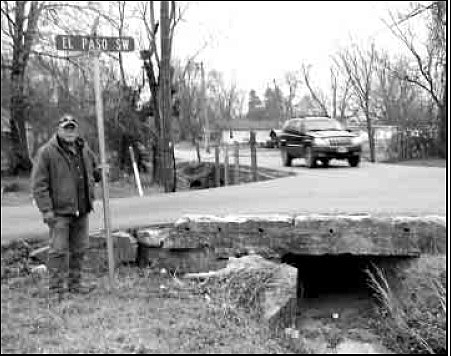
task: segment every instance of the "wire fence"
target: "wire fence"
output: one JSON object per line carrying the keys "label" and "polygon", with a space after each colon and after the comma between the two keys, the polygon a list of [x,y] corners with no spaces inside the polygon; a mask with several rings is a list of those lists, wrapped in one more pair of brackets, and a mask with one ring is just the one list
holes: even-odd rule
{"label": "wire fence", "polygon": [[[423,126],[415,128],[404,128],[396,126],[375,126],[373,129],[376,161],[400,161],[416,159],[424,159],[439,158],[438,128],[431,126]],[[351,128],[364,138],[362,146],[364,159],[370,159],[370,150],[367,131],[363,128]]]}

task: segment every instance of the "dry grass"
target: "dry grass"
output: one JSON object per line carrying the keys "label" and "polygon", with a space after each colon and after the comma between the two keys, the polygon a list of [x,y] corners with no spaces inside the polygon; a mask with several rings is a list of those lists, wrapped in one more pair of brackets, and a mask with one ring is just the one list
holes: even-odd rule
{"label": "dry grass", "polygon": [[198,289],[200,293],[211,296],[217,300],[224,310],[224,314],[237,318],[238,311],[245,312],[248,316],[259,320],[263,310],[261,300],[263,293],[270,284],[276,272],[277,267],[265,267],[258,269],[245,266],[245,267],[233,269],[225,273],[212,275],[211,277],[206,278],[202,281],[198,281],[193,284],[194,288]]}
{"label": "dry grass", "polygon": [[398,285],[391,286],[389,280],[382,270],[375,267],[373,271],[367,271],[373,289],[379,302],[384,318],[383,323],[379,322],[378,328],[387,336],[385,341],[388,347],[400,353],[446,353],[446,256],[425,256],[416,261],[406,268],[397,273]]}
{"label": "dry grass", "polygon": [[[113,292],[109,289],[107,276],[102,266],[90,276],[97,281],[98,288],[88,296],[71,295],[59,302],[50,302],[43,296],[35,296],[47,286],[44,279],[31,275],[23,262],[22,249],[17,244],[2,250],[1,311],[1,353],[8,353],[282,353],[287,353],[288,349],[278,340],[274,339],[266,328],[241,310],[231,309],[232,313],[227,313],[224,305],[214,292],[210,294],[188,283],[152,268],[145,269],[129,266],[120,266],[115,277],[117,287]],[[3,273],[6,268],[11,272]]]}
{"label": "dry grass", "polygon": [[173,279],[154,272],[142,273],[133,267],[116,276],[117,289],[113,292],[109,292],[106,277],[99,280],[99,288],[89,296],[73,296],[59,303],[51,304],[50,309],[46,300],[30,296],[36,286],[31,279],[11,279],[6,283],[2,283],[1,340],[2,353],[18,352],[23,353],[161,353],[274,353],[286,352],[277,342],[270,339],[268,334],[258,324],[239,312],[240,318],[228,318],[219,304],[176,283]]}

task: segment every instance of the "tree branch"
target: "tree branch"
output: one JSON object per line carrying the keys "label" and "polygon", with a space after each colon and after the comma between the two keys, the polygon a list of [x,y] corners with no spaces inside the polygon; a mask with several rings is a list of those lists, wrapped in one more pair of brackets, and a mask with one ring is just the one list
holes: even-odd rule
{"label": "tree branch", "polygon": [[88,6],[78,5],[74,2],[54,3],[56,2],[48,2],[43,4],[43,10],[54,10],[60,8],[67,8],[74,9],[79,11],[84,12],[88,10],[94,12],[98,16],[106,20],[111,24],[116,27],[118,27],[116,20],[109,16],[101,10],[93,6],[89,2]]}
{"label": "tree branch", "polygon": [[385,23],[390,30],[394,36],[401,40],[416,60],[419,72],[427,83],[427,85],[414,78],[411,78],[407,75],[402,79],[407,81],[418,86],[427,91],[434,100],[438,106],[440,102],[436,93],[435,94],[434,82],[430,72],[432,60],[430,57],[431,55],[430,50],[428,50],[429,54],[428,67],[426,71],[424,68],[424,64],[422,58],[415,48],[411,40],[410,41],[399,26],[399,24],[396,20],[392,14],[390,14],[392,24]]}
{"label": "tree branch", "polygon": [[[2,1],[2,2],[6,8],[7,9],[3,9],[3,6],[1,9],[2,14],[5,16],[8,22],[8,26],[10,33],[9,31],[9,36],[14,36],[14,31],[13,27],[17,28],[17,27],[16,23],[12,20],[9,14],[10,10],[9,11],[9,6],[7,1]],[[3,31],[3,28],[2,29]]]}
{"label": "tree branch", "polygon": [[327,109],[325,105],[318,97],[312,87],[310,83],[309,77],[309,73],[310,67],[306,67],[303,63],[302,68],[302,74],[303,74],[306,85],[312,97],[323,111],[325,116],[329,116],[328,113]]}
{"label": "tree branch", "polygon": [[159,22],[156,22],[155,18],[154,7],[154,2],[150,0],[150,21],[152,29],[151,34],[151,42],[152,50],[154,53],[155,59],[158,67],[160,70],[160,60],[159,55],[157,50],[156,41],[157,32],[159,27]]}

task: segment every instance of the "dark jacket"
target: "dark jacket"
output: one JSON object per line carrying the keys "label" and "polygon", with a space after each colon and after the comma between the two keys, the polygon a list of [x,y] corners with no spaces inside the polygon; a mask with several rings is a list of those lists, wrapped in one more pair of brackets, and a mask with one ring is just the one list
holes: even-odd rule
{"label": "dark jacket", "polygon": [[[39,149],[33,167],[31,179],[31,185],[33,196],[39,209],[43,213],[48,211],[52,211],[58,215],[78,215],[77,183],[73,176],[68,156],[58,142],[57,136],[55,134],[48,142]],[[79,138],[76,144],[81,147],[88,186],[89,210],[93,210],[94,192],[94,183],[101,180],[95,156],[83,139]]]}

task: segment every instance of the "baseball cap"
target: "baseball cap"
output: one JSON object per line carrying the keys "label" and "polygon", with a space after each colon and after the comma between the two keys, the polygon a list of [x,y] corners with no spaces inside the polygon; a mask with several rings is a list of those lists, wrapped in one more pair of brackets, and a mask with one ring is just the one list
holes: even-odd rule
{"label": "baseball cap", "polygon": [[63,128],[70,126],[77,127],[79,126],[77,119],[70,115],[65,115],[61,118],[60,119],[58,125]]}

